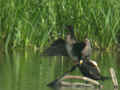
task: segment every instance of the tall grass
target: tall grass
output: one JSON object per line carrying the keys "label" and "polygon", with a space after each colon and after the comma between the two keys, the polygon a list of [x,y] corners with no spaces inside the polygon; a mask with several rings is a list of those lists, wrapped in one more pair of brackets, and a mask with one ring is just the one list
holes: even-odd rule
{"label": "tall grass", "polygon": [[1,0],[0,11],[0,40],[4,43],[6,48],[11,47],[28,47],[26,46],[44,47],[48,45],[49,33],[53,32],[55,39],[58,35],[58,33],[62,33],[62,36],[64,36],[64,31],[65,33],[64,27],[69,24],[74,25],[75,33],[77,38],[80,40],[84,39],[86,35],[92,40],[94,46],[97,46],[103,48],[111,48],[117,41],[116,36],[119,31],[120,34],[119,28],[120,20],[119,15],[120,17],[120,9],[119,11],[120,5],[119,6],[120,0]]}

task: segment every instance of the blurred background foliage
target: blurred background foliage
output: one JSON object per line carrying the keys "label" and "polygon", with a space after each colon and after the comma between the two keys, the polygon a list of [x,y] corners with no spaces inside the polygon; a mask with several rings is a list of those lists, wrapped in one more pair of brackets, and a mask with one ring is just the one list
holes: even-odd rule
{"label": "blurred background foliage", "polygon": [[64,37],[65,35],[65,26],[68,25],[73,25],[74,27],[75,33],[78,40],[82,40],[85,38],[86,34],[90,39],[93,45],[94,46],[98,48],[111,48],[120,41],[119,39],[120,37],[120,32],[119,28],[120,22],[120,9],[119,11],[120,5],[119,6],[120,0],[1,0],[0,3],[0,32],[0,42],[6,49],[8,48],[23,47],[37,47],[42,48],[48,46],[49,41],[51,41],[58,38],[59,37]]}

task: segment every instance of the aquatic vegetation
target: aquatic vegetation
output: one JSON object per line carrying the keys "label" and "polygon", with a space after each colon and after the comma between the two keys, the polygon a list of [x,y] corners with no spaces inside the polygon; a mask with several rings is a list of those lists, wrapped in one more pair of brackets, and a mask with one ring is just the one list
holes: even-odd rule
{"label": "aquatic vegetation", "polygon": [[119,30],[120,19],[119,18],[119,10],[120,6],[119,4],[120,0],[99,0],[101,1],[95,0],[85,0],[87,1],[81,0],[59,0],[59,3],[58,0],[34,0],[36,1],[30,0],[1,0],[0,3],[1,3],[0,8],[1,8],[0,19],[0,40],[5,42],[4,43],[6,48],[11,47],[26,47],[30,46],[34,47],[38,47],[42,48],[48,45],[48,41],[50,38],[49,34],[52,32],[55,39],[56,37],[57,39],[59,32],[63,38],[65,33],[64,28],[65,30],[64,26],[70,24],[74,25],[75,32],[77,39],[82,40],[86,35],[91,39],[94,46],[98,45],[98,47],[103,48],[111,48],[114,44],[118,43],[117,38]]}

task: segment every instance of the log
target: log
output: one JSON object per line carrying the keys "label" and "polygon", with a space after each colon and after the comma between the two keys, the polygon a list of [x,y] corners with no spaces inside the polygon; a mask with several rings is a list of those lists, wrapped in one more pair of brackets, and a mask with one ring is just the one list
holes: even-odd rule
{"label": "log", "polygon": [[[70,86],[71,85],[77,85],[90,86],[97,85],[95,86],[100,86],[101,88],[101,84],[97,81],[89,78],[88,77],[78,76],[67,75],[65,76],[61,79],[60,78],[60,83],[61,81],[62,85]],[[65,81],[62,81],[66,79],[78,79],[82,80],[87,81],[90,83],[92,84],[86,84],[76,83],[64,82]]]}
{"label": "log", "polygon": [[114,87],[114,88],[118,88],[118,83],[115,71],[113,68],[110,68],[110,72],[112,80]]}
{"label": "log", "polygon": [[65,81],[67,82],[63,81],[61,81],[60,83],[61,85],[67,87],[65,86],[69,87],[73,86],[78,87],[82,87],[80,86],[85,87],[95,87],[91,84],[87,84],[78,82],[73,83],[69,82]]}

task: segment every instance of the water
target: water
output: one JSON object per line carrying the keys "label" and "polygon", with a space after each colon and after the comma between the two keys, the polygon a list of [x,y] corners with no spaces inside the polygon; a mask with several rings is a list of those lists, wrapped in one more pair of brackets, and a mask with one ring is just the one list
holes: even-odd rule
{"label": "water", "polygon": [[[0,54],[0,90],[114,90],[113,87],[112,81],[110,80],[108,80],[104,82],[99,82],[105,87],[101,89],[97,88],[80,88],[68,87],[64,87],[50,88],[46,86],[48,83],[54,80],[61,75],[66,71],[70,69],[72,64],[70,58],[64,57],[57,57],[41,56],[39,52],[36,52],[32,50],[17,50],[13,51],[7,52],[5,54],[1,53]],[[115,53],[99,52],[94,52],[93,56],[91,58],[97,61],[101,69],[102,74],[107,76],[111,75],[109,73],[109,68],[112,67],[115,69],[117,76],[119,84],[120,82],[120,58],[119,53]],[[81,74],[77,68],[73,73],[70,74],[74,75],[81,75]]]}

